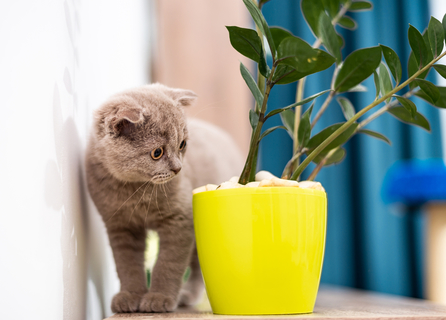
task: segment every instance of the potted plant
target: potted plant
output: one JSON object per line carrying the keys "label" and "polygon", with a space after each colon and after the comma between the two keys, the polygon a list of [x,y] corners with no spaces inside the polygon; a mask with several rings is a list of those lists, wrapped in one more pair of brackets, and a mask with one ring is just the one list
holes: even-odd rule
{"label": "potted plant", "polygon": [[[232,182],[233,188],[205,188],[194,194],[193,201],[195,227],[198,253],[209,298],[214,312],[224,314],[283,314],[312,312],[316,298],[320,277],[324,250],[326,217],[326,192],[317,188],[304,188],[305,184],[297,183],[304,169],[313,161],[317,165],[308,179],[313,181],[322,167],[342,161],[345,155],[342,145],[358,132],[389,142],[385,135],[363,128],[369,123],[387,111],[401,121],[430,130],[429,122],[418,112],[415,104],[409,98],[415,95],[440,108],[446,107],[446,87],[438,87],[425,79],[430,69],[434,68],[441,76],[446,77],[446,66],[435,63],[446,54],[443,50],[446,26],[446,15],[441,22],[432,17],[424,34],[409,25],[408,38],[412,51],[408,62],[409,78],[402,83],[402,71],[400,59],[392,49],[382,45],[356,50],[344,59],[341,54],[342,39],[335,30],[336,24],[352,29],[356,23],[345,14],[349,11],[368,10],[373,6],[367,1],[335,0],[327,1],[301,0],[301,8],[307,23],[318,40],[311,45],[284,29],[268,26],[261,12],[262,5],[270,0],[243,0],[255,23],[257,31],[236,27],[228,27],[231,45],[240,53],[258,64],[257,82],[244,65],[240,64],[240,72],[256,101],[255,108],[249,112],[252,134],[248,155],[238,183]],[[283,171],[282,179],[272,178],[255,184],[258,149],[262,138],[279,128],[287,130],[293,139],[293,155]],[[269,94],[275,85],[287,84],[298,81],[296,103],[267,112]],[[333,65],[334,69],[331,88],[303,99],[305,77],[324,70]],[[348,99],[338,95],[351,91],[363,91],[362,82],[370,76],[374,77],[376,93],[374,101],[357,112]],[[346,118],[345,122],[334,124],[313,135],[312,129],[334,98],[338,101]],[[262,131],[263,124],[270,118],[280,114],[283,125]],[[325,95],[325,100],[318,112],[313,116],[314,99]],[[271,54],[272,63],[267,63],[266,46]],[[302,114],[302,105],[313,102]],[[373,114],[363,117],[370,110],[378,108]]]}

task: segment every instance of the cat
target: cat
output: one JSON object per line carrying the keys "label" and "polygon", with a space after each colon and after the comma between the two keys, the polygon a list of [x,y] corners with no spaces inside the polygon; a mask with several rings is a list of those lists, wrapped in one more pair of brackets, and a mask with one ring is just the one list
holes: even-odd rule
{"label": "cat", "polygon": [[[193,104],[197,97],[191,90],[173,89],[160,84],[151,84],[117,94],[104,103],[95,113],[95,119],[86,154],[86,173],[89,192],[105,224],[121,284],[120,292],[113,297],[111,307],[113,312],[171,312],[179,305],[192,305],[198,302],[202,294],[204,287],[195,246],[192,210],[192,189],[210,183],[219,184],[237,174],[242,167],[242,161],[237,147],[228,135],[220,129],[203,121],[191,119],[186,120],[183,108]],[[152,273],[150,289],[148,289],[144,267],[144,255],[147,229],[157,230],[160,240],[159,254]],[[183,274],[189,264],[191,273],[186,284],[182,285]]]}

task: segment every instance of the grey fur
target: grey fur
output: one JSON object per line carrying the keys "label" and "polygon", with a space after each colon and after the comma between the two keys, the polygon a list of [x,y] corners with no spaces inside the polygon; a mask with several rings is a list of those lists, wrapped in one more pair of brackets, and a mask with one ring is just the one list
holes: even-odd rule
{"label": "grey fur", "polygon": [[[113,297],[112,312],[162,312],[173,311],[178,304],[191,305],[200,299],[203,289],[201,273],[194,245],[192,210],[192,189],[210,183],[218,184],[239,173],[242,163],[236,146],[226,133],[211,125],[197,120],[186,120],[182,107],[192,104],[197,96],[189,90],[172,89],[159,84],[152,84],[118,94],[112,97],[95,112],[95,121],[86,156],[86,166],[88,186],[92,198],[105,223],[121,283],[121,291]],[[153,271],[150,290],[146,286],[146,277],[144,267],[144,257],[146,233],[148,229],[156,230],[160,238],[159,256]],[[164,155],[158,160],[152,160],[151,152],[158,147],[163,147]],[[182,277],[187,266],[191,266],[191,276],[182,289]],[[183,140],[187,141],[187,147],[182,151],[178,148]]]}

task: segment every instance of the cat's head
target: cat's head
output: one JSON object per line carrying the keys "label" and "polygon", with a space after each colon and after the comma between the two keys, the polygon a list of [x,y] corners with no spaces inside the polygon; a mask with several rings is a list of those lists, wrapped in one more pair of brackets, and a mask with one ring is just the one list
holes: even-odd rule
{"label": "cat's head", "polygon": [[152,84],[118,94],[112,97],[95,112],[95,143],[96,155],[102,163],[114,177],[122,181],[150,181],[156,184],[164,183],[172,179],[180,172],[187,147],[188,132],[183,107],[192,104],[196,99],[196,95],[190,90],[174,89],[158,84]]}

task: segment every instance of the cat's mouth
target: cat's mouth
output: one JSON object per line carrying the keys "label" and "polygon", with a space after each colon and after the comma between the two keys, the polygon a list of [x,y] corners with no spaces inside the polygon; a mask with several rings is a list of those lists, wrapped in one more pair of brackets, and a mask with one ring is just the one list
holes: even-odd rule
{"label": "cat's mouth", "polygon": [[157,184],[163,184],[173,179],[176,175],[175,173],[162,173],[160,174],[156,174],[151,180],[152,183]]}

